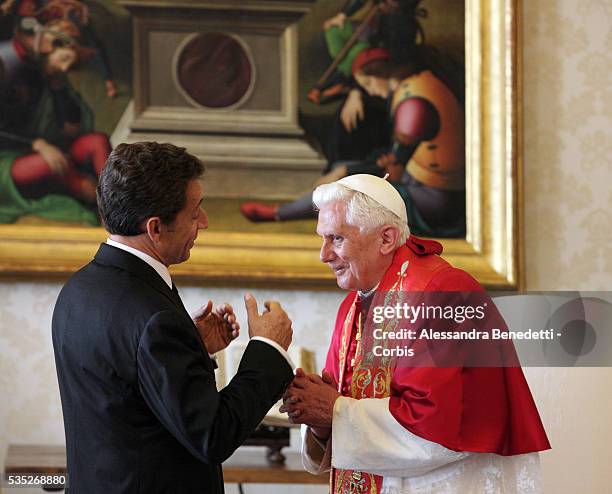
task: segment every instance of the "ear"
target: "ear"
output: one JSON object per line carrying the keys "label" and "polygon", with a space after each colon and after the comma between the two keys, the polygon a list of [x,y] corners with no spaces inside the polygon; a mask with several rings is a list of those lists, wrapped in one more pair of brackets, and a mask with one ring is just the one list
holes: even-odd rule
{"label": "ear", "polygon": [[159,243],[162,232],[163,226],[160,218],[155,216],[147,219],[145,225],[146,232],[149,237],[154,243]]}
{"label": "ear", "polygon": [[388,225],[381,228],[381,238],[380,253],[383,255],[388,255],[392,253],[396,250],[396,246],[398,238],[400,233],[398,228],[393,226]]}

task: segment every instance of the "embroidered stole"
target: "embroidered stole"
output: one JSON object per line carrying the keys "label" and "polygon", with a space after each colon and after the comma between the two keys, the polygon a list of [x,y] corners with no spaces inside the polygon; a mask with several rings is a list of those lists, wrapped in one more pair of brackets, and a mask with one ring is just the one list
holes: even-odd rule
{"label": "embroidered stole", "polygon": [[[371,398],[385,398],[389,396],[394,364],[390,357],[376,357],[376,365],[372,364],[375,359],[371,349],[364,350],[362,346],[363,337],[362,332],[366,324],[361,309],[362,307],[356,296],[344,322],[339,353],[339,367],[338,390],[341,394],[348,364],[353,368],[353,372],[349,396],[356,399]],[[334,494],[380,494],[382,483],[382,476],[359,471],[332,468],[330,479],[330,492]],[[394,305],[399,302],[403,291],[407,290],[406,281],[406,271],[410,262],[406,260],[402,264],[400,269],[390,280],[386,275],[374,296],[373,304],[382,305]],[[356,343],[355,355],[349,355],[352,332],[356,325],[356,331],[355,335]],[[394,328],[383,326],[383,332]],[[390,321],[384,325],[393,325],[395,321]],[[379,293],[384,295],[384,301],[380,299]]]}

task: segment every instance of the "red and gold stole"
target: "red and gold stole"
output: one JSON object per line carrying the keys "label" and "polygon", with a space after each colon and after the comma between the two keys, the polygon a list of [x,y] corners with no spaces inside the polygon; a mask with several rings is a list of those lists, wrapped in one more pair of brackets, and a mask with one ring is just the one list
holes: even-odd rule
{"label": "red and gold stole", "polygon": [[[342,322],[342,313],[345,309],[340,309],[335,331],[341,330],[338,352],[339,365],[337,369],[338,389],[343,396],[349,396],[356,399],[371,398],[387,398],[390,394],[395,362],[391,357],[375,357],[371,348],[364,350],[362,346],[362,332],[365,326],[357,298],[355,295]],[[420,239],[412,236],[395,253],[391,266],[384,275],[373,297],[372,305],[394,305],[402,302],[407,292],[416,292],[425,290],[434,274],[449,267],[449,264],[438,256],[442,251],[442,246],[434,241]],[[330,491],[334,494],[379,494],[382,486],[382,477],[365,472],[332,468],[330,480]],[[389,320],[383,324],[383,332],[393,330],[398,321]],[[355,333],[354,342],[351,336]]]}
{"label": "red and gold stole", "polygon": [[[384,398],[390,395],[391,382],[393,371],[393,364],[390,358],[376,358],[377,365],[373,365],[374,357],[371,349],[364,350],[362,343],[362,334],[365,324],[360,302],[356,296],[344,320],[339,351],[339,363],[338,390],[345,396],[349,396],[356,399],[371,398]],[[382,477],[362,471],[338,469],[333,468],[330,479],[332,494],[380,494],[382,483]],[[406,277],[409,261],[405,255],[401,257],[396,255],[394,262],[377,289],[377,293],[384,294],[384,304],[395,304],[402,291],[407,290]],[[343,384],[350,378],[350,390]],[[380,304],[382,300],[376,299],[374,303]],[[405,249],[400,249],[401,254],[406,254]],[[345,375],[352,370],[352,377]],[[356,344],[352,340],[353,333]],[[395,262],[401,260],[401,264]]]}

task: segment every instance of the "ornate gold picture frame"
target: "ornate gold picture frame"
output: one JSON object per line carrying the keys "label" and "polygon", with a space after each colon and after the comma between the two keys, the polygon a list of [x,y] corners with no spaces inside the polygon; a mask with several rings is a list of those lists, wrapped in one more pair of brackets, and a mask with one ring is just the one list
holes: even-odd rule
{"label": "ornate gold picture frame", "polygon": [[[455,265],[468,271],[488,288],[516,289],[522,286],[522,176],[520,118],[520,85],[519,0],[466,0],[466,73],[467,235],[465,239],[442,239],[445,258]],[[333,274],[319,259],[320,239],[314,234],[273,234],[209,231],[201,234],[188,262],[172,268],[173,275],[183,280],[221,284],[255,284],[322,287],[335,287]],[[106,235],[102,228],[52,227],[17,225],[0,225],[0,272],[6,277],[65,277],[89,261]]]}

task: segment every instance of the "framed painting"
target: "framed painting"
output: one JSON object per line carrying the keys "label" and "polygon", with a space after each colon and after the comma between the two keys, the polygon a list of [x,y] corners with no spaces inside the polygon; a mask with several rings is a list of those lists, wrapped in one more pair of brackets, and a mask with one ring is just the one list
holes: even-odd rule
{"label": "framed painting", "polygon": [[[35,28],[18,16],[19,24],[2,22],[6,42],[21,29],[57,33],[57,17],[73,21],[85,34],[61,29],[59,46],[73,47],[80,64],[67,77],[94,113],[96,125],[79,135],[107,135],[112,143],[146,140],[168,141],[185,147],[205,161],[205,206],[211,219],[209,230],[200,234],[188,262],[171,268],[174,276],[192,282],[323,287],[335,287],[333,273],[319,261],[320,240],[315,233],[315,219],[252,224],[240,215],[239,206],[247,200],[289,203],[310,187],[325,168],[329,124],[341,107],[314,105],[310,94],[333,59],[321,33],[321,24],[343,8],[343,0],[149,0],[33,1],[6,4],[33,4],[39,10],[49,4],[60,6],[85,4],[86,19],[82,13],[49,11],[47,18],[34,11]],[[522,285],[522,177],[520,121],[520,79],[519,0],[420,0],[420,36],[439,50],[452,50],[464,68],[465,213],[462,234],[439,237],[448,261],[467,270],[488,288],[517,289]],[[91,214],[76,221],[65,221],[36,208],[3,217],[3,207],[14,205],[0,193],[0,272],[7,277],[65,277],[89,261],[106,234],[96,222],[94,205],[51,184],[32,191],[13,180],[26,207],[51,195],[67,196]],[[362,17],[355,13],[353,45],[372,7],[386,2],[360,2]],[[449,15],[445,3],[460,8],[460,25],[449,26]],[[95,186],[96,162],[92,159],[87,172]],[[11,135],[4,126],[5,140],[24,138],[20,135]],[[0,72],[0,88],[8,71]]]}

